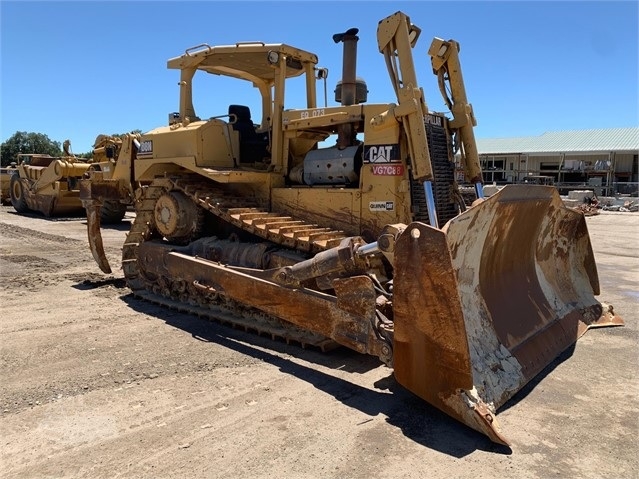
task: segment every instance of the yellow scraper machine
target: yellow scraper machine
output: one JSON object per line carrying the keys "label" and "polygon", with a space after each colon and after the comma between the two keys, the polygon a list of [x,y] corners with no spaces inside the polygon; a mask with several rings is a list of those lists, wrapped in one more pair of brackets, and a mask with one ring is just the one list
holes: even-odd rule
{"label": "yellow scraper machine", "polygon": [[[8,195],[11,203],[17,213],[22,214],[39,213],[47,217],[66,215],[81,215],[85,213],[85,209],[81,200],[79,186],[82,179],[97,167],[92,161],[70,154],[70,140],[65,140],[63,147],[64,157],[53,157],[47,154],[31,154],[21,153],[17,155],[17,162],[2,175],[8,175]],[[100,210],[100,219],[102,223],[117,223],[125,216],[126,206],[117,201],[105,199]]]}
{"label": "yellow scraper machine", "polygon": [[[169,124],[125,140],[117,158],[131,175],[114,188],[86,188],[82,199],[87,210],[90,248],[103,271],[110,272],[100,236],[100,210],[105,201],[122,198],[123,185],[134,185],[136,216],[124,244],[121,265],[129,287],[139,297],[308,345],[338,344],[376,357],[393,369],[398,383],[433,405],[498,443],[508,444],[495,416],[496,410],[591,327],[624,324],[608,305],[598,302],[598,276],[584,215],[564,207],[555,188],[541,185],[512,185],[485,199],[473,127],[477,124],[463,82],[457,41],[434,38],[427,52],[449,113],[430,112],[417,78],[412,53],[421,32],[404,13],[398,12],[378,22],[377,39],[396,95],[391,103],[367,103],[367,83],[356,75],[357,28],[333,36],[334,43],[343,45],[343,73],[335,91],[335,106],[317,106],[316,81],[328,77],[314,54],[288,45],[246,42],[220,46],[199,45],[168,61],[168,68],[180,71],[179,111],[169,115]],[[194,74],[230,77],[252,83],[261,98],[259,114],[236,100],[222,111],[197,116],[192,99]],[[285,99],[286,84],[301,77],[306,88],[306,106],[293,110]],[[476,199],[468,206],[460,193],[454,161],[464,166],[466,178],[474,187]]]}

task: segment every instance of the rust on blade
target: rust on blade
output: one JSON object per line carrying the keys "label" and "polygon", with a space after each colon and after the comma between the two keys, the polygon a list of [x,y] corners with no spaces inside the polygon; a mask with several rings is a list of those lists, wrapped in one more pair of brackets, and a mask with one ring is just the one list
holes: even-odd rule
{"label": "rust on blade", "polygon": [[503,435],[502,430],[494,411],[491,407],[478,398],[475,390],[469,391],[459,391],[454,395],[443,399],[444,403],[457,413],[457,416],[452,416],[465,424],[489,437],[492,441],[503,445],[510,446],[510,441]]}
{"label": "rust on blade", "polygon": [[409,389],[433,403],[439,401],[439,394],[448,392],[452,394],[458,389],[471,389],[470,359],[461,309],[457,293],[455,276],[447,250],[444,232],[421,223],[411,223],[398,239],[395,252],[394,303],[394,317],[395,329],[394,340],[395,362],[395,376],[402,385],[410,385]]}
{"label": "rust on blade", "polygon": [[461,401],[459,390],[469,390],[473,388],[470,359],[461,305],[458,299],[455,275],[447,248],[445,234],[439,230],[422,223],[411,223],[398,238],[395,250],[394,303],[394,375],[398,382],[411,391],[448,414],[472,427],[478,426],[472,418],[472,407]]}
{"label": "rust on blade", "polygon": [[446,228],[447,241],[458,280],[458,285],[472,359],[474,385],[483,401],[497,408],[506,401],[571,345],[591,326],[624,324],[610,309],[607,313],[594,296],[599,293],[599,282],[586,224],[582,214],[565,208],[555,188],[512,185],[451,221]]}
{"label": "rust on blade", "polygon": [[398,240],[395,251],[394,338],[394,374],[400,384],[457,420],[484,434],[497,443],[510,445],[502,432],[493,410],[478,397],[474,389],[471,359],[463,312],[457,289],[457,281],[450,254],[447,246],[445,233],[422,223],[411,223]]}
{"label": "rust on blade", "polygon": [[606,327],[617,326],[624,326],[625,324],[624,320],[619,316],[615,314],[614,310],[612,305],[601,302],[602,312],[600,317],[587,324],[587,326],[583,332],[590,328]]}
{"label": "rust on blade", "polygon": [[441,231],[419,222],[410,224],[398,238],[395,250],[394,305],[395,317],[394,360],[395,376],[400,384],[456,419],[486,435],[496,442],[508,445],[495,416],[496,410],[579,338],[590,327],[622,325],[624,321],[615,315],[611,307],[596,300],[599,284],[593,253],[583,214],[565,208],[556,190],[544,187],[508,187],[453,219]]}

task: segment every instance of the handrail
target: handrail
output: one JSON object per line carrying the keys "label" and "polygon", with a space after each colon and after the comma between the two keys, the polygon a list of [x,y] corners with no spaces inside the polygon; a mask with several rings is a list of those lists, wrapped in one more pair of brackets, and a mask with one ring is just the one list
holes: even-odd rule
{"label": "handrail", "polygon": [[204,51],[205,48],[209,51],[213,50],[212,49],[212,47],[206,43],[204,43],[188,48],[184,51],[187,56],[192,56],[190,53],[199,48],[202,48],[202,50],[199,50],[194,53],[199,53],[200,51]]}

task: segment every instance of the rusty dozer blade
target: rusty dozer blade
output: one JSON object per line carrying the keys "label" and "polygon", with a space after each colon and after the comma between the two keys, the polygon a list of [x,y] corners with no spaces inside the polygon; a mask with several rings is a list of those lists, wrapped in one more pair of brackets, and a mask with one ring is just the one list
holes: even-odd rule
{"label": "rusty dozer blade", "polygon": [[108,274],[112,272],[111,268],[105,254],[101,234],[100,205],[95,201],[91,201],[83,200],[87,215],[87,226],[89,246],[94,259],[102,271]]}
{"label": "rusty dozer blade", "polygon": [[398,239],[395,251],[394,300],[394,370],[398,382],[436,407],[501,444],[509,445],[495,417],[496,410],[570,346],[590,327],[624,325],[609,306],[600,304],[594,297],[599,294],[598,277],[584,215],[566,208],[555,188],[542,186],[512,185],[453,219],[441,231],[419,222],[410,224]]}

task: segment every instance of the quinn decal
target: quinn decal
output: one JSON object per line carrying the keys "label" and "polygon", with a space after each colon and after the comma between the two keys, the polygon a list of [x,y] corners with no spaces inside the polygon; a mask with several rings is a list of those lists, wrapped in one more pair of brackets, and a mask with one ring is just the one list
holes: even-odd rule
{"label": "quinn decal", "polygon": [[399,150],[399,144],[392,144],[390,145],[373,145],[365,147],[364,156],[364,162],[369,163],[394,163],[400,161]]}
{"label": "quinn decal", "polygon": [[140,145],[138,153],[141,154],[149,154],[153,152],[153,144],[152,140],[145,140],[141,142],[140,141]]}
{"label": "quinn decal", "polygon": [[388,165],[384,165],[376,164],[371,166],[373,175],[382,176],[403,176],[404,172],[404,164]]}
{"label": "quinn decal", "polygon": [[370,202],[369,203],[369,210],[373,212],[377,212],[382,211],[386,212],[389,211],[394,211],[394,202],[392,201],[372,201]]}

